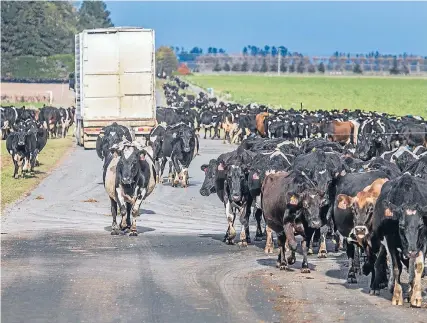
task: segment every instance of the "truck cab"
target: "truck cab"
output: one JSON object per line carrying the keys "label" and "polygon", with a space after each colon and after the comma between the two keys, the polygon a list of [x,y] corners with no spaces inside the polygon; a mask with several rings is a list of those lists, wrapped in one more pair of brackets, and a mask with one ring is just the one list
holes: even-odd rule
{"label": "truck cab", "polygon": [[86,149],[95,148],[97,137],[100,133],[102,128],[114,122],[128,127],[136,138],[148,135],[150,131],[156,124],[155,75],[155,55],[154,30],[141,28],[127,27],[114,27],[108,28],[85,30],[75,36],[75,81],[76,103],[76,136],[77,144],[82,146]]}

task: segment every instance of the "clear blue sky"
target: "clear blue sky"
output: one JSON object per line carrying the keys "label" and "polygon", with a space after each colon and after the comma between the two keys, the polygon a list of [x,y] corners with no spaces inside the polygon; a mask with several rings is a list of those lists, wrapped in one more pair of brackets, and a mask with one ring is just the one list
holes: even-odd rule
{"label": "clear blue sky", "polygon": [[398,54],[405,52],[427,56],[427,2],[261,2],[135,2],[118,1],[106,3],[113,22],[117,26],[140,26],[154,29],[156,33],[156,47],[163,45],[182,46],[187,49],[197,46],[202,47],[204,51],[210,46],[224,49],[229,53],[239,53],[245,45],[255,45],[260,47],[266,45],[284,45],[291,51],[296,51],[309,55],[330,55],[335,51],[355,53],[364,53],[377,50],[382,53]]}

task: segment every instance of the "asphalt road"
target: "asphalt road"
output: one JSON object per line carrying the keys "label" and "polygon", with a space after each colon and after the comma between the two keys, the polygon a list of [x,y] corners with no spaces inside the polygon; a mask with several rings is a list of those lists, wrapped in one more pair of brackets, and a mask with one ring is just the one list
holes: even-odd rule
{"label": "asphalt road", "polygon": [[[282,272],[275,268],[275,256],[265,256],[262,242],[245,248],[226,245],[221,241],[227,226],[223,208],[216,196],[202,197],[198,192],[204,176],[199,167],[220,153],[234,148],[213,140],[201,140],[201,151],[190,167],[190,185],[187,189],[173,188],[168,184],[158,185],[152,195],[143,203],[138,223],[139,237],[110,236],[111,221],[109,201],[102,185],[102,163],[94,151],[85,151],[79,147],[74,148],[59,167],[22,201],[6,209],[2,217],[1,280],[1,322],[175,322],[343,322],[427,322],[427,309],[415,309],[391,306],[391,295],[385,291],[381,297],[368,296],[368,279],[361,276],[357,285],[346,284],[347,261],[344,254],[329,254],[329,258],[319,260],[313,255],[309,260],[312,270],[310,274],[300,274],[301,257],[297,255],[297,262],[291,271]],[[251,232],[254,237],[255,229],[252,218]]]}

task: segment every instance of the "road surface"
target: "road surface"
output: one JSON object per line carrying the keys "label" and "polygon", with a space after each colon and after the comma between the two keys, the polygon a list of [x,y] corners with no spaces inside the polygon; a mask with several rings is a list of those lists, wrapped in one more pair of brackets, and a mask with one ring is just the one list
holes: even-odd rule
{"label": "road surface", "polygon": [[[1,280],[2,284],[1,307],[1,321],[6,323],[19,322],[175,322],[246,322],[427,322],[427,309],[416,309],[391,307],[390,294],[384,292],[382,297],[368,296],[367,278],[359,277],[360,284],[349,286],[346,282],[346,259],[344,254],[329,254],[329,258],[319,260],[314,256],[309,258],[312,274],[301,274],[298,269],[302,261],[299,255],[293,271],[282,272],[274,267],[276,256],[265,256],[262,242],[244,249],[226,245],[221,241],[227,226],[223,208],[216,196],[202,197],[198,192],[204,176],[199,166],[233,147],[209,139],[200,141],[201,151],[190,167],[190,185],[187,189],[173,188],[168,184],[158,185],[153,193],[143,204],[138,222],[139,237],[110,236],[111,221],[109,201],[102,185],[102,163],[94,151],[86,151],[79,147],[73,148],[62,164],[22,201],[6,209],[2,217]],[[255,228],[252,218],[251,231],[254,237]]]}

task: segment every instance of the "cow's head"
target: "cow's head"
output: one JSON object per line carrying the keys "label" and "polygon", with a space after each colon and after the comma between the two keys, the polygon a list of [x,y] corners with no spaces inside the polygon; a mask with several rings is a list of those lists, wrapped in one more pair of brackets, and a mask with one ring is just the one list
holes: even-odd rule
{"label": "cow's head", "polygon": [[304,134],[305,127],[305,123],[301,120],[297,121],[296,127],[298,135],[299,136],[303,136]]}
{"label": "cow's head", "polygon": [[425,243],[427,231],[427,206],[419,206],[418,204],[412,205],[404,204],[400,206],[397,206],[391,203],[387,203],[387,207],[385,209],[385,216],[397,217],[399,220],[399,234],[402,245],[402,251],[405,256],[409,258],[416,258],[423,247]]}
{"label": "cow's head", "polygon": [[19,122],[13,126],[15,132],[18,140],[17,144],[19,145],[17,146],[24,146],[25,144],[26,137],[27,133],[27,129],[25,123],[21,122]]}
{"label": "cow's head", "polygon": [[321,201],[322,199],[320,195],[318,190],[312,189],[308,189],[302,193],[298,193],[288,192],[288,205],[295,207],[301,207],[302,214],[309,227],[316,229],[320,228],[321,224],[320,213]]}
{"label": "cow's head", "polygon": [[135,144],[128,142],[122,142],[118,144],[112,146],[110,150],[117,153],[120,157],[116,170],[118,174],[120,180],[119,184],[128,187],[135,183],[138,174],[140,170],[140,160],[144,158],[146,153],[144,150],[137,148]]}
{"label": "cow's head", "polygon": [[246,175],[248,174],[248,170],[247,166],[239,163],[227,165],[226,170],[226,178],[229,189],[230,197],[233,202],[241,202],[243,198],[243,192],[246,179]]}
{"label": "cow's head", "polygon": [[371,137],[369,136],[359,136],[358,141],[358,143],[355,152],[355,156],[364,161],[370,160],[374,155],[375,153],[374,149],[375,147],[374,143]]}
{"label": "cow's head", "polygon": [[193,137],[194,134],[192,129],[187,127],[182,129],[178,132],[178,135],[181,139],[183,147],[183,151],[188,153],[191,149],[190,142]]}
{"label": "cow's head", "polygon": [[291,121],[289,119],[285,119],[283,122],[283,132],[286,136],[287,135],[291,133]]}
{"label": "cow's head", "polygon": [[[205,178],[203,183],[200,189],[200,194],[203,196],[208,196],[212,193],[216,193],[216,189],[215,184],[218,171],[218,168],[220,164],[215,159],[211,159],[213,160],[210,160],[209,164],[204,164],[201,166],[201,170],[205,173]],[[222,168],[224,168],[223,165]]]}

